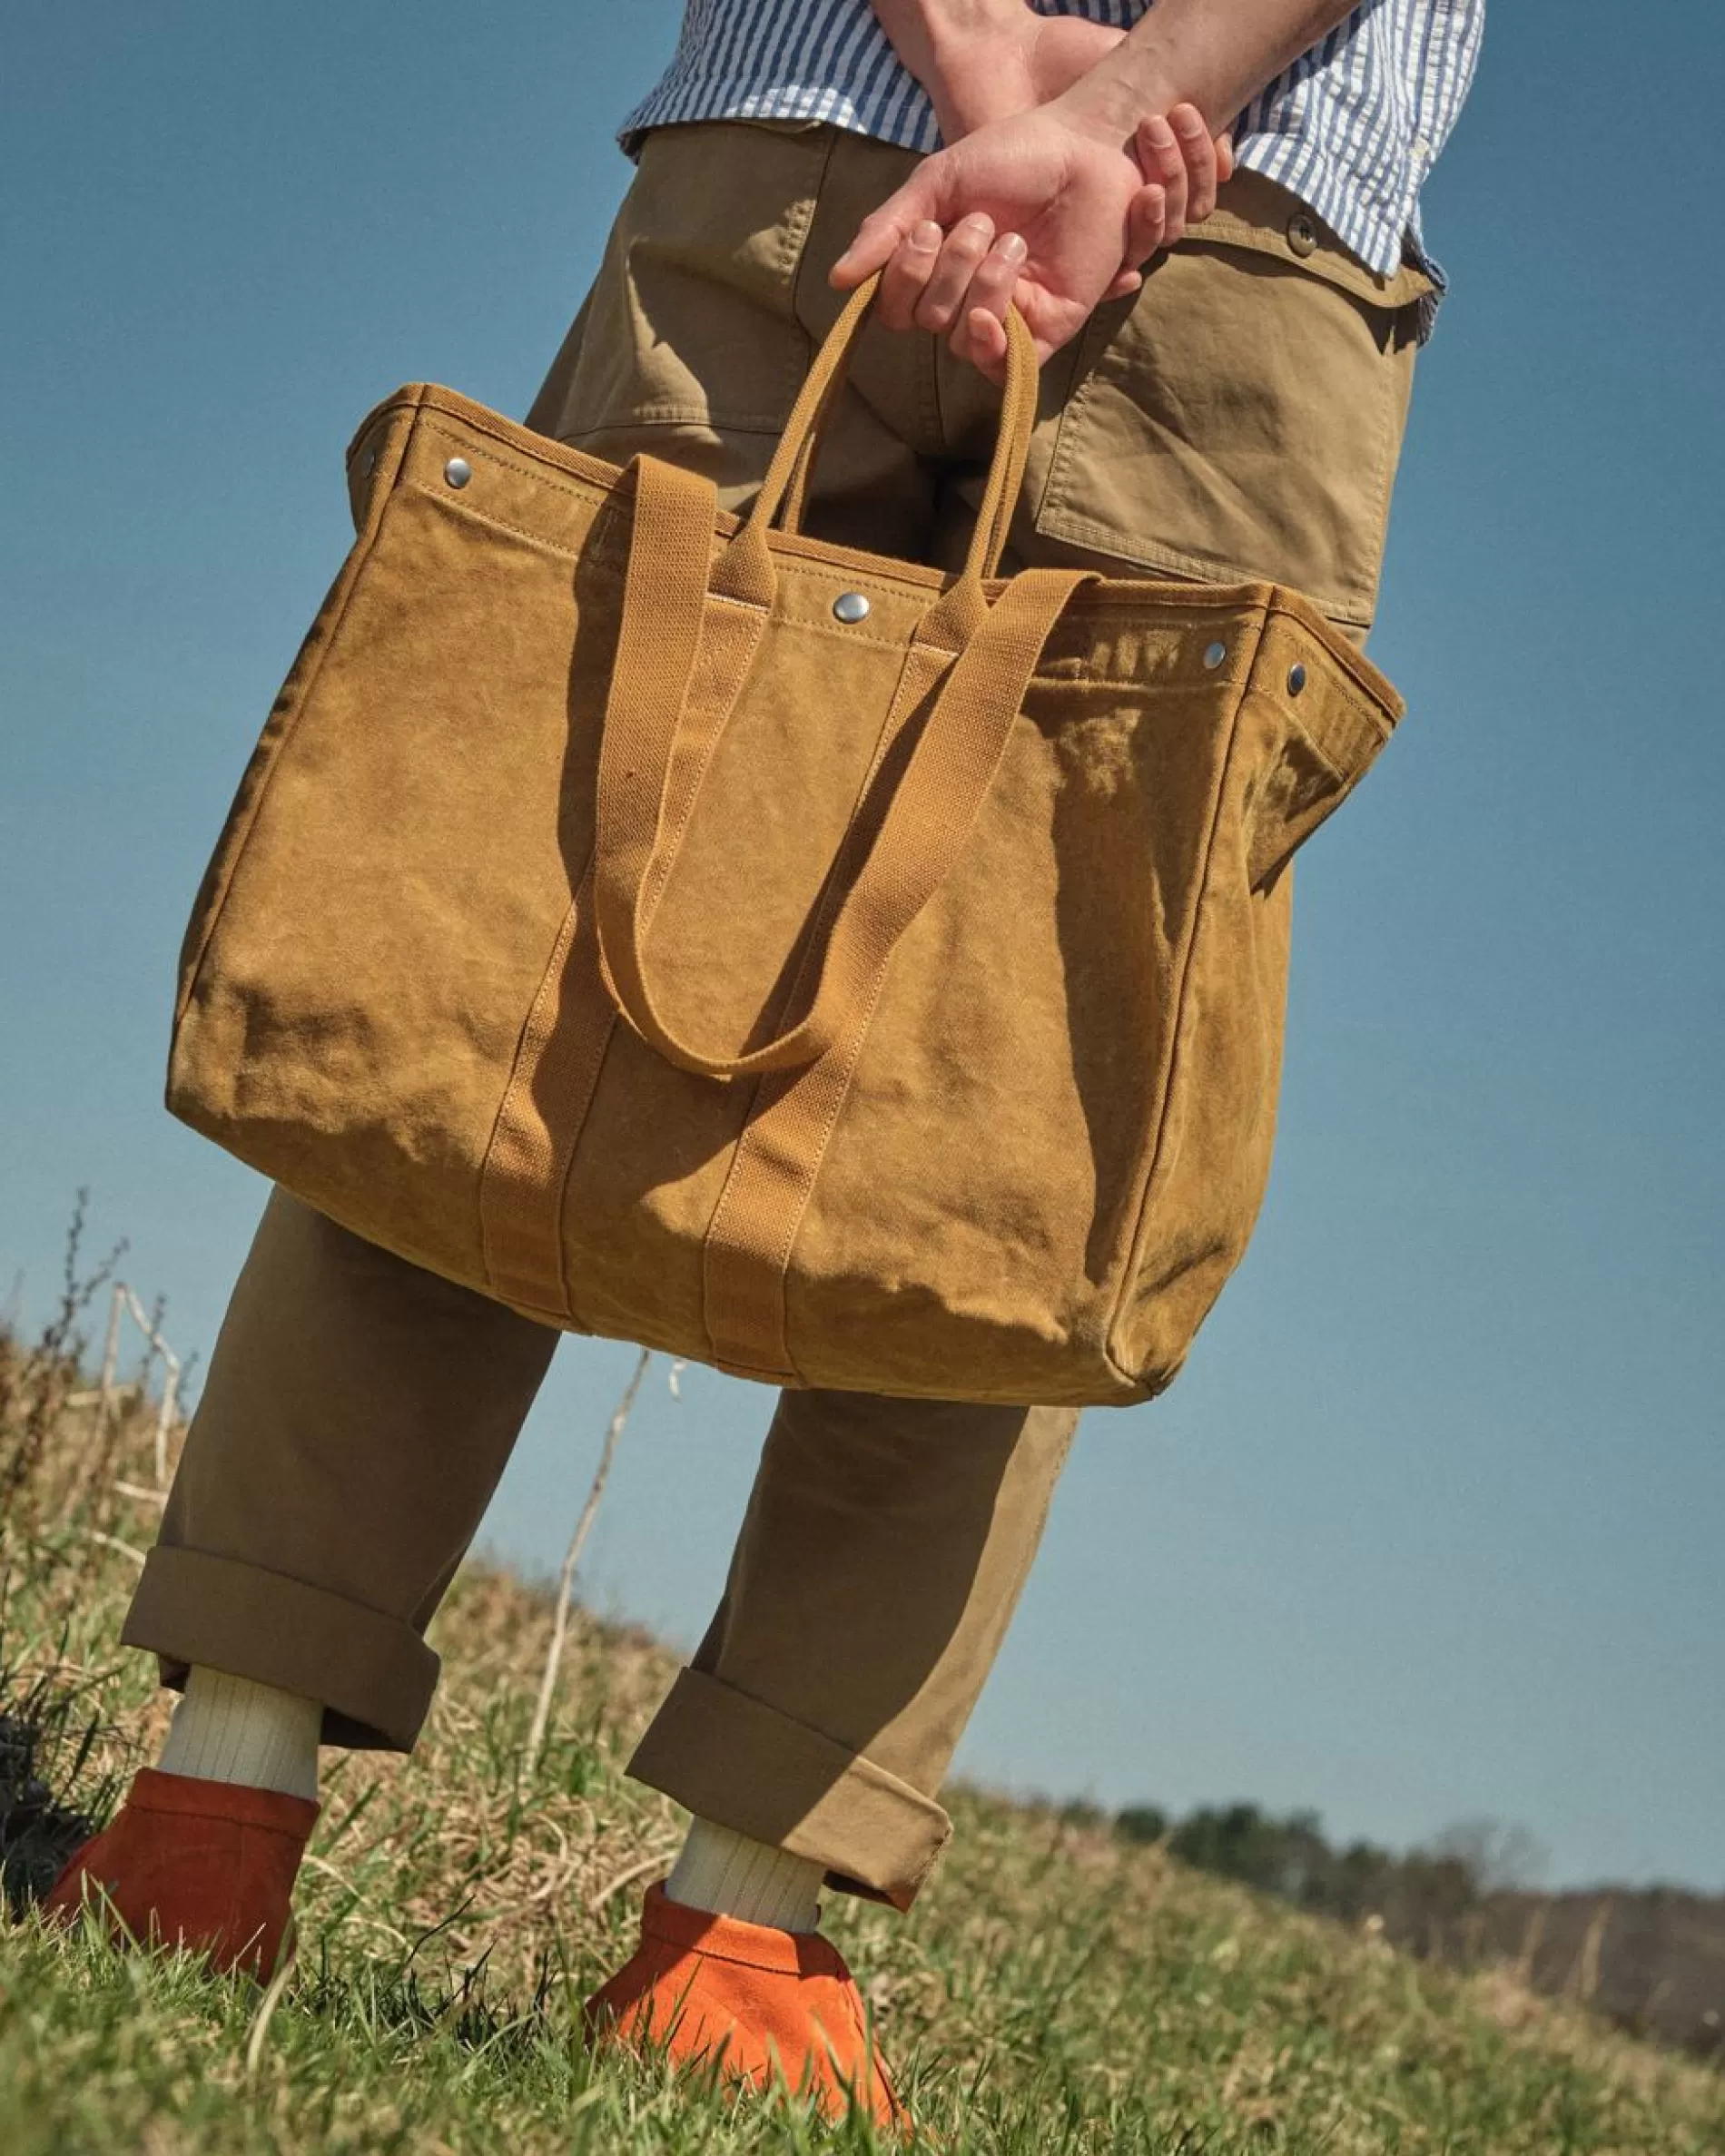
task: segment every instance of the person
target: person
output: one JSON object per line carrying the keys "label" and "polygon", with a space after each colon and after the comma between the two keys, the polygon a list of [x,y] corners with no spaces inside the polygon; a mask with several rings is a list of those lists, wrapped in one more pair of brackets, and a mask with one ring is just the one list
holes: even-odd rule
{"label": "person", "polygon": [[[882,287],[817,459],[807,524],[820,537],[956,568],[981,496],[1011,303],[1020,306],[1043,362],[1039,418],[1004,566],[1076,563],[1116,575],[1297,586],[1356,642],[1367,634],[1414,366],[1444,290],[1421,233],[1418,191],[1467,94],[1484,0],[689,0],[674,62],[622,131],[637,169],[594,282],[528,418],[536,429],[619,464],[645,450],[706,471],[731,508],[756,488],[810,357],[850,290],[878,270]],[[284,1947],[296,1867],[316,1817],[319,1743],[408,1749],[439,1675],[423,1634],[481,1518],[555,1346],[553,1331],[368,1245],[278,1190],[237,1284],[164,1515],[123,1630],[182,1692],[158,1767],[140,1772],[114,1823],[69,1863],[49,1902],[62,1918],[95,1905],[232,1967],[266,1973]],[[717,1615],[642,1738],[629,1770],[693,1815],[683,1853],[645,1899],[641,1948],[588,2003],[596,2038],[712,2057],[744,2082],[781,2070],[824,2106],[899,2115],[849,1972],[817,1930],[823,1885],[909,1908],[950,1834],[937,1793],[1030,1565],[1077,1418],[1067,1411],[787,1390],[778,1401]]]}

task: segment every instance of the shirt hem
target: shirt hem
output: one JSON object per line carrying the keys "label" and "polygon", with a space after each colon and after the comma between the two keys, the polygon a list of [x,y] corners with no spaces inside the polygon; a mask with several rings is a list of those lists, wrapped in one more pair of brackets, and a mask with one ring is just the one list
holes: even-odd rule
{"label": "shirt hem", "polygon": [[[815,121],[925,155],[940,146],[941,140],[927,97],[920,92],[892,123],[869,119],[848,94],[829,84],[749,84],[721,76],[682,75],[664,81],[622,121],[616,136],[626,155],[636,159],[644,135],[655,126],[716,121],[772,119]],[[1430,337],[1449,283],[1442,268],[1423,245],[1416,192],[1404,212],[1350,196],[1336,181],[1316,185],[1294,169],[1302,138],[1261,129],[1236,143],[1236,162],[1282,186],[1328,226],[1341,244],[1375,275],[1388,276],[1409,261],[1429,277],[1434,290],[1417,302],[1416,335],[1422,344]]]}

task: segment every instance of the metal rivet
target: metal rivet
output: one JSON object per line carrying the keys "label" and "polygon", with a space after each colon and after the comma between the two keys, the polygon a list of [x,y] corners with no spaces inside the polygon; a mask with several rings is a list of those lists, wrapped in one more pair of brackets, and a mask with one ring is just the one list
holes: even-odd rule
{"label": "metal rivet", "polygon": [[451,458],[445,464],[443,476],[449,486],[457,489],[467,487],[472,476],[471,467],[463,458],[456,457]]}
{"label": "metal rivet", "polygon": [[1289,669],[1286,681],[1287,693],[1291,695],[1298,695],[1305,689],[1307,680],[1306,669],[1303,663],[1296,662]]}
{"label": "metal rivet", "polygon": [[1223,642],[1216,641],[1208,645],[1202,655],[1202,664],[1207,670],[1215,670],[1223,664],[1227,655],[1227,647]]}
{"label": "metal rivet", "polygon": [[871,602],[867,596],[860,592],[852,591],[841,594],[833,602],[833,612],[835,617],[843,623],[853,624],[862,621],[871,612]]}

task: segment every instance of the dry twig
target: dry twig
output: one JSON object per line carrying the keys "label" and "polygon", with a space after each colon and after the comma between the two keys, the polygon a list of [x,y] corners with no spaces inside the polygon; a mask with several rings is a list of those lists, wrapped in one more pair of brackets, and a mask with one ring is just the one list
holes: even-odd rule
{"label": "dry twig", "polygon": [[137,1484],[123,1479],[115,1479],[111,1485],[117,1494],[160,1508],[164,1507],[167,1501],[167,1491],[163,1489]]}
{"label": "dry twig", "polygon": [[87,1530],[84,1538],[90,1542],[118,1553],[142,1570],[146,1560],[145,1553],[119,1538],[100,1531]]}
{"label": "dry twig", "polygon": [[643,1349],[628,1383],[609,1423],[591,1487],[566,1554],[559,1579],[551,1639],[526,1749],[526,1765],[529,1772],[536,1763],[545,1739],[556,1683],[567,1637],[569,1607],[575,1572],[606,1483],[618,1442],[633,1407],[651,1359],[651,1351]]}
{"label": "dry twig", "polygon": [[680,1844],[674,1842],[636,1860],[611,1877],[587,1900],[586,1908],[588,1915],[596,1916],[615,1895],[636,1881],[666,1865],[676,1856]]}
{"label": "dry twig", "polygon": [[102,1386],[103,1410],[104,1416],[113,1388],[111,1359],[116,1353],[119,1313],[122,1303],[153,1353],[163,1363],[164,1380],[154,1431],[154,1472],[157,1489],[165,1488],[167,1474],[167,1443],[174,1421],[182,1371],[182,1360],[172,1350],[130,1286],[119,1282],[114,1290],[114,1307],[111,1315],[107,1353],[104,1356]]}

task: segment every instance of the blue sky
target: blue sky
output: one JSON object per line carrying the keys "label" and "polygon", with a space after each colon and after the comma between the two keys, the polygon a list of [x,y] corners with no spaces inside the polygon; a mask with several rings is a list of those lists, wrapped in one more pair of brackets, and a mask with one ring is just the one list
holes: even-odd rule
{"label": "blue sky", "polygon": [[[1427,194],[1428,230],[1456,289],[1421,369],[1375,653],[1413,712],[1362,793],[1304,857],[1280,1152],[1260,1234],[1172,1394],[1154,1407],[1089,1418],[1017,1624],[960,1757],[963,1770],[1009,1787],[1182,1805],[1237,1796],[1319,1808],[1332,1832],[1406,1843],[1482,1814],[1527,1827],[1550,1851],[1550,1881],[1666,1877],[1725,1888],[1725,1334],[1720,703],[1709,633],[1725,582],[1717,358],[1724,344],[1706,106],[1671,88],[1725,78],[1725,25],[1698,3],[1639,12],[1526,0],[1493,15],[1479,87]],[[346,542],[340,453],[354,421],[399,380],[429,377],[521,412],[584,291],[627,172],[609,130],[669,54],[676,6],[304,5],[290,10],[85,2],[15,22],[0,94],[6,408],[0,543],[0,1292],[31,1323],[47,1305],[74,1187],[90,1186],[93,1241],[130,1238],[125,1268],[182,1351],[207,1350],[261,1196],[257,1179],[170,1121],[158,1105],[174,951],[190,899],[250,743]],[[586,1571],[591,1597],[692,1641],[717,1593],[769,1396],[696,1370],[675,1402],[656,1383],[631,1428]],[[486,1528],[492,1548],[542,1569],[559,1556],[629,1351],[567,1344]]]}

